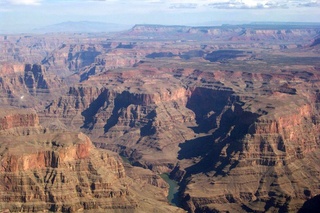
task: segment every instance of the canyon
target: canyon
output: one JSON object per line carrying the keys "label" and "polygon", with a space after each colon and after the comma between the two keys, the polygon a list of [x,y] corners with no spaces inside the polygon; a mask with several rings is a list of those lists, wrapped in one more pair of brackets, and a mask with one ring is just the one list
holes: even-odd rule
{"label": "canyon", "polygon": [[[1,185],[0,204],[0,210],[4,212],[37,212],[41,211],[60,212],[75,212],[79,211],[94,212],[130,212],[171,211],[180,212],[177,208],[167,205],[165,196],[168,186],[161,178],[142,168],[138,171],[123,164],[120,158],[110,151],[96,149],[89,138],[81,132],[73,132],[66,130],[55,130],[42,127],[39,123],[39,117],[33,109],[3,109],[0,120],[1,130],[0,129],[1,141],[0,149],[1,154],[0,181]],[[144,196],[138,195],[142,189],[149,191]],[[132,181],[140,178],[142,181]],[[150,196],[148,193],[157,195]]]}
{"label": "canyon", "polygon": [[[3,35],[0,41],[1,50],[0,63],[1,112],[0,117],[1,187],[0,210],[37,212],[42,211],[78,211],[151,212],[297,212],[317,197],[320,191],[320,142],[319,85],[320,58],[319,51],[320,26],[284,25],[245,25],[213,27],[164,26],[158,25],[136,25],[131,30],[110,34],[63,33],[38,35]],[[170,178],[178,182],[179,206],[175,207],[166,200],[169,185],[159,176],[164,173],[169,174]],[[123,162],[119,155],[126,158],[131,163]]]}

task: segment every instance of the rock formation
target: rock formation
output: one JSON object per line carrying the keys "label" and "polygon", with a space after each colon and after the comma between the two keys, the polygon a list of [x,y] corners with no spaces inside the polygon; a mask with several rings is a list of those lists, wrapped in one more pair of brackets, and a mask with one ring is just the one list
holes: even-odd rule
{"label": "rock formation", "polygon": [[184,39],[205,40],[215,39],[219,40],[240,41],[274,41],[284,40],[291,41],[295,40],[297,41],[301,41],[310,36],[310,34],[314,35],[314,36],[318,35],[317,28],[318,30],[318,26],[309,26],[309,27],[289,25],[287,26],[267,25],[264,26],[252,24],[244,24],[246,25],[232,26],[191,27],[187,26],[176,26],[154,25],[136,25],[128,32],[124,35],[128,35],[141,38],[158,39],[165,38],[175,39],[179,39],[179,37]]}
{"label": "rock formation", "polygon": [[[138,212],[146,208],[151,210],[153,206],[147,206],[141,202],[138,193],[135,189],[136,185],[130,178],[126,177],[123,164],[107,151],[98,150],[93,146],[89,138],[85,134],[58,130],[53,131],[39,126],[39,119],[33,110],[10,110],[6,109],[1,118],[1,140],[0,151],[1,155],[0,180],[1,193],[0,198],[0,211],[21,212],[55,211],[62,212],[88,211],[101,212],[110,211],[119,212],[123,211]],[[161,200],[163,207],[153,207],[153,209],[166,208],[173,211],[175,207],[166,207],[165,194],[167,186],[164,182],[159,186],[154,182],[147,182],[145,188],[154,188],[149,192],[158,193],[163,189],[157,199]]]}
{"label": "rock formation", "polygon": [[[218,211],[254,211],[258,212],[275,211],[295,212],[302,205],[303,201],[319,193],[319,168],[315,167],[319,159],[319,141],[316,136],[320,125],[313,123],[310,106],[306,106],[297,107],[295,112],[277,117],[270,120],[270,116],[263,116],[252,124],[249,128],[247,134],[243,134],[242,138],[237,138],[236,131],[237,125],[234,126],[229,136],[223,139],[215,139],[214,147],[211,151],[207,152],[206,157],[200,160],[197,164],[186,169],[190,176],[185,177],[186,185],[184,196],[186,208],[192,211],[206,211],[209,209],[214,209]],[[200,171],[206,171],[206,175],[201,174]],[[227,207],[224,203],[230,203]]]}
{"label": "rock formation", "polygon": [[62,80],[56,76],[46,72],[46,68],[39,64],[35,64],[5,63],[0,65],[0,68],[2,75],[0,79],[1,101],[1,105],[11,105],[19,107],[31,107],[37,104],[45,104],[46,101],[50,100],[54,97],[54,94],[58,94],[61,92],[61,88],[63,84]]}
{"label": "rock formation", "polygon": [[[19,99],[21,91],[31,97],[43,128],[20,132],[19,125],[29,126],[24,120],[33,117],[24,112],[19,122],[10,122],[11,115],[4,114],[1,121],[4,137],[3,147],[9,146],[5,141],[17,134],[26,141],[29,147],[43,144],[43,150],[52,150],[36,156],[30,147],[30,155],[51,160],[32,168],[27,164],[16,163],[17,172],[26,171],[23,181],[31,182],[35,168],[41,171],[36,173],[42,180],[50,179],[48,183],[57,202],[53,204],[51,195],[41,194],[41,187],[27,199],[49,199],[55,211],[64,208],[57,195],[56,187],[45,171],[55,171],[62,173],[75,165],[87,176],[65,176],[80,187],[72,186],[72,193],[76,193],[79,198],[71,210],[83,208],[121,208],[120,201],[133,211],[154,209],[154,203],[160,204],[159,211],[179,211],[175,207],[165,204],[166,185],[157,174],[166,172],[180,184],[179,194],[183,208],[191,212],[262,212],[271,211],[296,212],[308,200],[314,200],[320,189],[319,148],[319,58],[317,41],[319,30],[314,26],[256,26],[251,25],[212,27],[201,27],[138,25],[129,31],[120,33],[115,37],[86,37],[80,34],[58,45],[55,41],[49,52],[36,63],[20,65],[1,65],[3,83],[2,88],[6,105],[17,105],[9,98]],[[68,131],[80,131],[88,135],[98,150],[89,143],[87,151],[73,151],[66,155],[65,147],[76,147],[75,142],[82,144],[86,136]],[[121,163],[112,156],[101,157],[106,151],[101,149],[108,149],[128,158],[133,166],[126,165],[124,169]],[[23,157],[19,158],[8,151],[17,149],[12,147],[3,153],[15,162],[27,161]],[[90,201],[91,197],[102,198],[114,199],[109,206],[99,201]],[[113,169],[106,180],[101,180],[108,168]],[[148,190],[145,195],[139,195],[138,190]],[[73,143],[65,142],[65,137],[72,139]],[[49,95],[41,96],[39,91],[44,91]],[[112,196],[104,191],[114,190]],[[90,197],[84,202],[81,195]],[[21,197],[21,186],[17,185],[15,189],[19,188]],[[9,159],[3,168],[8,168]],[[10,51],[4,51],[11,57]]]}
{"label": "rock formation", "polygon": [[[137,165],[159,172],[167,172],[173,170],[173,174],[177,180],[182,180],[185,208],[191,211],[208,211],[205,209],[228,210],[237,209],[257,211],[264,211],[274,209],[285,209],[295,211],[308,196],[304,196],[306,191],[317,195],[319,182],[318,178],[307,180],[301,186],[300,170],[293,169],[305,164],[315,165],[318,160],[317,155],[319,143],[317,135],[319,128],[317,121],[319,119],[316,108],[317,100],[316,90],[307,92],[308,82],[319,77],[314,74],[306,80],[304,72],[295,72],[294,79],[291,71],[282,71],[281,75],[273,77],[263,74],[252,75],[245,72],[236,72],[216,71],[213,76],[208,72],[196,70],[170,70],[175,76],[179,72],[180,81],[184,82],[192,76],[202,82],[201,86],[192,85],[188,88],[174,79],[168,79],[159,76],[168,75],[168,71],[156,70],[153,74],[158,77],[153,82],[142,77],[135,81],[129,73],[121,73],[121,81],[113,82],[108,86],[108,72],[102,76],[92,77],[78,88],[71,88],[67,96],[61,100],[63,107],[58,102],[49,106],[46,117],[50,116],[51,112],[63,109],[61,117],[69,117],[72,113],[73,123],[67,124],[80,127],[92,137],[96,146],[116,151],[130,158]],[[303,175],[309,178],[320,172],[315,168],[306,166]],[[105,86],[89,88],[93,81]],[[128,91],[125,87],[127,81],[132,85]],[[82,104],[78,105],[72,100],[82,100]],[[253,91],[259,91],[259,96],[255,96]],[[278,87],[281,78],[284,83]],[[237,82],[228,80],[238,78]],[[224,203],[232,203],[226,207]],[[178,164],[178,169],[174,168]],[[250,179],[250,183],[245,180]]]}
{"label": "rock formation", "polygon": [[[100,152],[94,149],[89,138],[82,133],[62,132],[48,132],[48,130],[39,128],[38,117],[33,113],[21,111],[16,113],[9,111],[8,114],[1,118],[1,127],[2,133],[1,139],[1,202],[0,206],[2,210],[8,209],[11,211],[41,211],[46,209],[52,211],[64,211],[72,212],[80,209],[133,208],[137,206],[134,200],[130,198],[127,186],[120,181],[126,176],[122,164],[106,153]],[[37,133],[30,131],[33,127],[34,132],[38,126]],[[7,131],[15,129],[14,133]]]}

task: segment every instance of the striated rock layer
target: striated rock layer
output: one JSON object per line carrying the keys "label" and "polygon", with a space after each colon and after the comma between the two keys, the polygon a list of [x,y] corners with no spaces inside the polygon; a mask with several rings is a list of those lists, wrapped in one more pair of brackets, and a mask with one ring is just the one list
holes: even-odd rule
{"label": "striated rock layer", "polygon": [[[41,125],[47,128],[46,133],[36,127],[27,131],[20,128],[29,117],[23,113],[22,120],[16,122],[1,120],[4,138],[14,136],[31,138],[40,132],[48,143],[44,146],[57,151],[42,155],[54,160],[50,168],[57,169],[64,168],[63,146],[56,147],[48,134],[57,134],[62,131],[79,130],[88,135],[96,147],[112,150],[128,158],[133,165],[141,168],[126,166],[128,177],[113,176],[118,189],[129,188],[120,195],[115,193],[115,200],[120,196],[130,206],[138,205],[128,211],[174,211],[179,210],[166,204],[163,199],[166,192],[165,184],[156,173],[168,172],[180,185],[179,194],[183,208],[191,212],[296,212],[307,201],[315,200],[319,191],[319,97],[320,61],[317,40],[319,33],[319,26],[262,26],[252,25],[209,27],[200,27],[137,25],[130,31],[119,33],[116,37],[76,35],[69,36],[63,34],[64,41],[59,44],[49,36],[41,39],[36,50],[32,48],[34,55],[28,56],[25,52],[36,39],[22,38],[17,43],[15,37],[7,37],[3,51],[12,62],[18,53],[11,50],[26,44],[18,61],[26,65],[1,65],[2,75],[3,104],[18,106],[11,99],[21,102],[22,92],[28,95],[28,106],[35,103]],[[80,162],[90,159],[104,165],[97,157],[102,154],[90,154]],[[80,197],[94,194],[93,189],[81,188]],[[45,55],[40,47],[54,42]],[[93,183],[92,174],[78,182]],[[34,139],[26,144],[41,144],[40,139]],[[81,166],[83,170],[91,174],[91,167]],[[89,153],[98,152],[91,146]],[[6,56],[1,56],[0,60],[5,61]],[[70,152],[69,156],[79,156]],[[60,129],[54,132],[47,129]],[[139,195],[140,190],[146,192]]]}
{"label": "striated rock layer", "polygon": [[1,93],[0,98],[1,102],[1,106],[5,105],[9,105],[19,107],[33,107],[39,104],[41,105],[44,104],[58,93],[58,95],[61,91],[62,81],[55,76],[47,72],[45,67],[39,64],[4,63],[0,65],[0,70],[1,74],[0,81],[0,89]]}
{"label": "striated rock layer", "polygon": [[[195,69],[156,69],[152,66],[147,68],[154,71],[138,79],[133,77],[128,70],[116,73],[108,72],[90,78],[77,87],[70,88],[68,94],[50,105],[45,112],[47,118],[56,115],[64,118],[68,125],[88,133],[93,139],[96,146],[116,151],[128,157],[134,164],[158,172],[170,172],[175,179],[181,182],[181,191],[184,208],[191,212],[222,211],[297,211],[302,205],[304,201],[319,193],[319,168],[317,167],[319,147],[318,100],[317,90],[309,87],[309,81],[318,78],[314,68],[309,68],[310,77],[306,80],[304,71],[282,71],[269,75],[262,72],[253,74],[242,71],[214,71]],[[166,78],[171,73],[176,78]],[[141,65],[141,69],[146,69],[148,65]],[[122,78],[117,82],[108,80]],[[158,76],[151,80],[149,76]],[[70,115],[74,119],[67,119]],[[308,177],[306,181],[303,177]]]}
{"label": "striated rock layer", "polygon": [[[68,127],[80,128],[89,135],[97,146],[119,152],[130,158],[135,163],[158,172],[169,172],[168,168],[172,168],[176,162],[176,154],[178,150],[178,143],[187,137],[191,137],[192,132],[183,124],[194,120],[194,114],[185,107],[189,91],[182,84],[177,81],[173,80],[168,81],[168,87],[163,87],[163,81],[154,79],[154,82],[148,80],[149,76],[138,79],[133,79],[128,71],[123,78],[125,82],[130,78],[133,84],[138,83],[128,90],[119,83],[115,88],[115,83],[105,84],[108,80],[114,78],[112,73],[105,73],[105,76],[91,77],[89,81],[83,82],[80,86],[70,88],[68,94],[51,103],[41,116],[52,119],[58,118],[66,123]],[[141,159],[141,155],[149,159]],[[180,124],[179,128],[173,127]],[[92,81],[96,85],[93,88]],[[155,70],[155,75],[158,74]],[[145,149],[146,146],[150,148]]]}
{"label": "striated rock layer", "polygon": [[[267,118],[262,118],[256,121],[249,129],[249,133],[238,139],[234,140],[227,138],[221,141],[217,141],[214,145],[219,151],[213,149],[207,153],[206,158],[202,159],[196,166],[188,167],[190,176],[185,177],[184,201],[187,209],[192,212],[214,210],[223,212],[228,211],[240,211],[238,212],[251,211],[258,212],[273,211],[296,212],[302,205],[304,201],[320,193],[319,187],[320,185],[319,177],[320,173],[320,168],[316,166],[319,161],[319,137],[314,137],[319,131],[319,125],[313,123],[310,114],[310,106],[305,106],[297,107],[297,111],[292,115],[284,115],[273,120],[264,120]],[[200,173],[201,170],[207,171],[205,176]],[[231,205],[224,205],[227,203]]]}
{"label": "striated rock layer", "polygon": [[[93,146],[90,139],[82,133],[44,129],[39,126],[37,115],[31,110],[7,110],[8,114],[1,117],[0,169],[0,210],[14,212],[37,212],[42,211],[65,212],[85,211],[100,212],[146,212],[154,210],[159,211],[179,211],[178,208],[167,206],[165,198],[167,187],[166,182],[158,186],[154,181],[145,183],[145,189],[160,196],[153,196],[146,199],[139,195],[139,188],[131,178],[126,176],[123,164],[112,154],[106,151],[98,150]],[[151,206],[142,202],[144,200],[151,203],[159,202],[159,206]],[[141,179],[148,179],[148,177],[141,177]]]}
{"label": "striated rock layer", "polygon": [[[1,136],[1,174],[0,181],[1,191],[0,206],[2,210],[35,212],[44,210],[69,212],[79,210],[100,209],[135,208],[138,204],[129,196],[128,187],[120,181],[126,176],[122,164],[105,152],[100,152],[93,147],[89,138],[82,133],[62,132],[50,132],[49,130],[39,128],[37,134],[28,132],[17,135],[17,133],[7,134]],[[3,123],[13,125],[6,125],[1,129],[19,128],[31,126],[35,127],[39,125],[36,114],[22,114],[8,115],[2,118]]]}

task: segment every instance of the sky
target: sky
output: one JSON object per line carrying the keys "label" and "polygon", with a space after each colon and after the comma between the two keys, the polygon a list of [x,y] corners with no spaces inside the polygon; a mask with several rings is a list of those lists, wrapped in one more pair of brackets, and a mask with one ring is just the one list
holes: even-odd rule
{"label": "sky", "polygon": [[135,24],[152,24],[175,25],[211,25],[232,24],[256,22],[320,22],[320,0],[0,0],[0,32],[30,32],[32,29],[50,25],[68,21],[90,21],[121,24],[131,26]]}

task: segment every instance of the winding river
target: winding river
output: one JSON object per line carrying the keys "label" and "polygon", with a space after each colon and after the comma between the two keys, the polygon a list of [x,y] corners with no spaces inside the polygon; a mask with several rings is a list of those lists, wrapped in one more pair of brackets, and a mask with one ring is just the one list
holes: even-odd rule
{"label": "winding river", "polygon": [[[177,182],[171,179],[170,180],[169,174],[165,173],[164,173],[160,175],[161,178],[169,184],[169,190],[167,198],[169,203],[172,205],[177,206],[181,205],[180,204],[178,196],[178,193],[179,187]],[[124,162],[132,165],[132,164],[127,157],[121,156],[120,156]]]}
{"label": "winding river", "polygon": [[166,173],[160,175],[162,179],[166,181],[169,185],[169,190],[167,198],[170,204],[175,206],[179,206],[180,203],[179,202],[178,193],[179,187],[176,181],[173,180],[168,177],[170,176]]}

